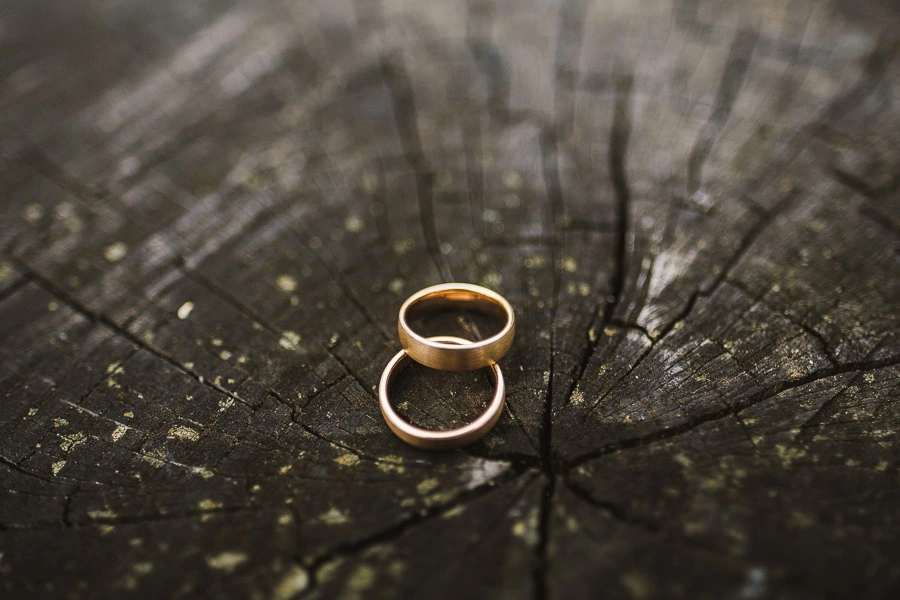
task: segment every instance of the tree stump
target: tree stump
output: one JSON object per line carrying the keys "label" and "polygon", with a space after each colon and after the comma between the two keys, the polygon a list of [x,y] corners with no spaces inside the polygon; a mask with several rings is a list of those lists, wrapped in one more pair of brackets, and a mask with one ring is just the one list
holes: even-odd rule
{"label": "tree stump", "polygon": [[[899,11],[889,2],[546,2],[284,1],[150,2],[7,3],[3,8],[0,114],[0,347],[3,357],[0,381],[0,587],[9,598],[375,598],[895,598],[900,588],[900,383]],[[459,451],[430,453],[405,446],[382,421],[374,391],[384,365],[399,348],[395,317],[405,296],[442,280],[480,283],[505,295],[517,310],[518,338],[504,359],[509,404],[495,429],[482,441]],[[492,388],[485,372],[447,374],[413,366],[393,388],[398,409],[412,422],[439,429],[461,425],[481,412]],[[433,326],[472,338],[484,329],[456,314]]]}

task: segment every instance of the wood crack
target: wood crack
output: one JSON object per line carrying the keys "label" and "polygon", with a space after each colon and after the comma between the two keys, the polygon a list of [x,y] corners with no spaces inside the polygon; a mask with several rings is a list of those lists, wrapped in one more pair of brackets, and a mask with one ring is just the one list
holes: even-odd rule
{"label": "wood crack", "polygon": [[562,479],[568,489],[577,497],[584,502],[595,508],[601,509],[603,511],[615,520],[630,527],[636,527],[649,533],[655,534],[660,532],[661,528],[658,524],[639,519],[628,513],[621,507],[613,503],[596,499],[591,494],[586,488],[580,485],[569,477],[565,475]]}
{"label": "wood crack", "polygon": [[416,107],[410,81],[401,57],[397,55],[390,60],[380,56],[379,61],[383,80],[390,94],[395,122],[409,162],[415,173],[416,187],[420,224],[426,246],[437,270],[446,282],[454,280],[448,261],[441,251],[435,223],[433,191],[433,177],[422,147],[416,122]]}
{"label": "wood crack", "polygon": [[680,322],[684,322],[693,311],[699,298],[704,298],[712,296],[724,282],[728,281],[732,271],[770,224],[792,206],[800,195],[793,189],[775,208],[759,217],[749,229],[741,240],[736,250],[729,257],[710,285],[705,288],[701,287],[692,293],[682,310],[664,326],[660,330],[654,341],[659,341],[665,338]]}
{"label": "wood crack", "polygon": [[0,304],[4,303],[8,299],[30,282],[31,279],[28,273],[19,277],[0,292]]}
{"label": "wood crack", "polygon": [[832,365],[837,366],[840,362],[832,350],[828,341],[823,334],[798,319],[794,319],[786,309],[777,307],[763,300],[764,293],[754,297],[753,293],[743,282],[728,278],[727,283],[739,289],[753,299],[754,304],[758,304],[767,308],[771,311],[786,319],[792,324],[799,328],[805,333],[817,341],[822,348],[823,353],[825,357]]}
{"label": "wood crack", "polygon": [[585,335],[588,339],[579,361],[577,375],[573,378],[565,397],[569,399],[583,378],[588,365],[602,336],[596,335],[592,338],[590,332],[596,331],[613,322],[615,310],[623,293],[625,274],[625,264],[627,257],[627,237],[629,230],[630,193],[626,174],[625,161],[631,128],[630,104],[631,100],[633,77],[630,73],[617,78],[616,97],[612,128],[609,141],[609,167],[616,203],[616,225],[615,258],[611,292],[604,302],[599,319],[594,319]]}
{"label": "wood crack", "polygon": [[802,377],[769,385],[743,400],[714,411],[707,412],[681,424],[643,435],[609,444],[566,461],[564,468],[566,472],[592,460],[624,450],[648,445],[688,433],[707,423],[736,415],[741,412],[788,390],[798,388],[823,379],[847,373],[871,371],[900,364],[900,356],[876,360],[847,363],[813,372]]}
{"label": "wood crack", "polygon": [[523,473],[510,469],[499,476],[483,484],[459,493],[447,501],[438,503],[423,509],[409,517],[371,535],[337,545],[328,551],[312,558],[296,557],[296,560],[305,566],[310,574],[311,584],[308,592],[314,593],[316,588],[321,584],[320,573],[323,566],[336,559],[357,554],[373,546],[386,543],[397,539],[415,527],[439,517],[450,509],[471,503],[495,490],[500,486],[507,485],[523,476],[527,471]]}
{"label": "wood crack", "polygon": [[57,484],[59,483],[50,478],[33,471],[31,471],[20,466],[14,461],[0,454],[0,463],[17,472],[28,477],[34,478],[47,483]]}
{"label": "wood crack", "polygon": [[758,31],[745,29],[737,32],[732,42],[727,60],[722,73],[712,112],[699,133],[689,154],[687,169],[687,198],[691,198],[701,187],[703,166],[731,113],[749,68],[750,60],[759,37]]}
{"label": "wood crack", "polygon": [[48,292],[93,322],[99,323],[110,329],[133,344],[148,352],[204,385],[211,388],[244,405],[253,410],[253,406],[241,397],[213,382],[207,381],[204,377],[189,369],[170,356],[148,344],[104,315],[98,314],[84,306],[64,290],[35,271],[25,264],[19,261],[23,269],[27,270],[38,284]]}
{"label": "wood crack", "polygon": [[[536,565],[532,573],[536,600],[545,600],[550,594],[548,575],[550,568],[550,557],[548,551],[551,534],[550,528],[557,476],[553,450],[553,413],[558,317],[562,279],[562,270],[560,266],[560,226],[565,216],[565,208],[560,170],[560,134],[570,132],[574,121],[574,104],[570,103],[565,108],[561,107],[560,87],[557,83],[554,87],[554,121],[559,122],[555,127],[543,126],[539,138],[542,175],[549,206],[554,243],[549,246],[553,271],[552,307],[549,370],[540,431],[540,452],[541,468],[546,478],[539,507],[538,540],[535,549]],[[554,68],[557,73],[567,54],[573,54],[581,50],[584,17],[588,4],[582,0],[566,0],[559,10],[558,35]]]}

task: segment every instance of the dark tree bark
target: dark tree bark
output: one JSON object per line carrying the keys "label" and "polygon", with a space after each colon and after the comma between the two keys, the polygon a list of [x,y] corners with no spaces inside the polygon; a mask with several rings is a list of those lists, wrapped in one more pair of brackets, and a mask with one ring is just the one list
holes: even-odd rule
{"label": "dark tree bark", "polygon": [[[497,2],[255,2],[8,2],[3,6],[0,72],[0,588],[11,598],[223,597],[634,598],[895,598],[900,588],[900,337],[900,203],[899,14],[891,2]],[[460,452],[426,453],[403,445],[381,420],[374,392],[383,367],[399,347],[394,325],[401,300],[424,286],[452,280],[482,283],[504,294],[517,309],[518,337],[505,360],[509,406],[491,435]],[[396,403],[409,420],[432,427],[450,427],[475,418],[491,393],[485,372],[448,374],[413,367],[396,383]],[[449,317],[447,326],[472,336],[471,323]]]}

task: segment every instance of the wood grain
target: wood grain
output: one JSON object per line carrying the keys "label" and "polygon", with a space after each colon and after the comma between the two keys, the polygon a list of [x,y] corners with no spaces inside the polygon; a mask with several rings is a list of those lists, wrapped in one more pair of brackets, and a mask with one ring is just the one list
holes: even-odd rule
{"label": "wood grain", "polygon": [[[0,11],[0,507],[0,588],[8,598],[232,597],[261,598],[895,598],[900,588],[900,238],[900,112],[898,106],[900,12],[889,2],[497,1],[153,2],[6,3]],[[373,391],[385,364],[397,350],[396,313],[404,297],[427,285],[454,280],[483,284],[505,295],[516,308],[517,338],[503,364],[509,406],[488,438],[461,451],[428,454],[403,445],[382,422]],[[491,392],[484,373],[443,374],[412,367],[396,384],[397,406],[413,423],[454,427],[478,414]],[[447,317],[445,334],[474,335],[478,324]]]}

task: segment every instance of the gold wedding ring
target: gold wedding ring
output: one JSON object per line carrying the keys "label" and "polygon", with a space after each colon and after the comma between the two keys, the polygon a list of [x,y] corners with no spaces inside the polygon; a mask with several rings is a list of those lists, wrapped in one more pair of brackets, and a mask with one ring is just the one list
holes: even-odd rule
{"label": "gold wedding ring", "polygon": [[[512,307],[504,297],[484,287],[462,283],[433,285],[414,294],[403,303],[398,317],[398,331],[403,348],[387,364],[380,380],[378,391],[380,410],[390,429],[401,439],[411,445],[424,449],[437,450],[461,447],[478,440],[488,433],[500,417],[505,401],[505,385],[503,375],[497,363],[509,350],[515,334],[515,319]],[[463,371],[490,367],[495,384],[495,393],[486,411],[474,421],[460,428],[443,431],[426,430],[403,420],[391,406],[388,391],[392,380],[411,360],[438,370]],[[469,309],[503,320],[504,324],[500,332],[484,340],[474,341],[452,336],[438,336],[426,337],[413,331],[407,322],[449,309]]]}
{"label": "gold wedding ring", "polygon": [[[407,350],[400,350],[388,363],[382,375],[378,389],[379,403],[382,414],[392,431],[405,442],[422,449],[439,450],[457,448],[478,440],[488,433],[500,417],[505,402],[505,387],[503,375],[498,365],[495,363],[489,364],[495,381],[495,393],[487,410],[474,421],[460,428],[443,431],[427,430],[413,425],[402,419],[391,406],[388,394],[388,389],[392,380],[409,362],[411,357]],[[437,336],[424,339],[430,342],[444,344],[459,351],[467,348],[472,342],[461,338],[449,336]]]}
{"label": "gold wedding ring", "polygon": [[[401,307],[398,322],[400,341],[406,352],[416,362],[435,369],[454,371],[466,371],[493,365],[505,355],[511,346],[515,333],[515,319],[513,309],[507,300],[498,294],[481,286],[462,283],[449,283],[428,287],[410,296]],[[465,309],[486,314],[505,321],[501,331],[486,339],[474,342],[466,340],[464,345],[454,342],[449,342],[439,337],[426,337],[412,331],[408,321],[449,309]]]}

